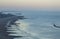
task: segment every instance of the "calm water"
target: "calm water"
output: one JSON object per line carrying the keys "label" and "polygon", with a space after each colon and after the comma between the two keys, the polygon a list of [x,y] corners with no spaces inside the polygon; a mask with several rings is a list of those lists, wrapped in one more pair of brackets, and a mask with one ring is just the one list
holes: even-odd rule
{"label": "calm water", "polygon": [[22,12],[24,14],[22,15],[26,15],[24,16],[30,19],[22,20],[17,21],[21,23],[21,25],[19,25],[21,30],[22,30],[23,33],[26,33],[21,35],[25,36],[26,37],[20,38],[18,39],[60,39],[60,29],[58,28],[53,27],[53,25],[54,23],[58,25],[60,25],[60,13],[58,12],[46,12],[34,11],[36,12],[32,11],[26,11]]}
{"label": "calm water", "polygon": [[[58,12],[52,11],[54,12],[50,11],[51,12],[43,11],[22,11],[22,14],[27,18],[29,19],[21,20],[16,21],[22,24],[18,24],[20,30],[15,31],[19,34],[16,35],[21,35],[25,37],[19,38],[14,38],[17,39],[60,39],[60,29],[59,28],[55,28],[53,25],[55,22],[56,25],[60,25],[60,12]],[[15,14],[15,13],[14,12],[14,14]]]}

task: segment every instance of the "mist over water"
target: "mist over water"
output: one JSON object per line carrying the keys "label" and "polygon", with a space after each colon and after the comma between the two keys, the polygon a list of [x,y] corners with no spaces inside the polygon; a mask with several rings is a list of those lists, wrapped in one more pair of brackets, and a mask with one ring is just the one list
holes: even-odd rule
{"label": "mist over water", "polygon": [[[52,11],[54,12],[50,11],[23,11],[23,9],[21,13],[27,18],[29,19],[21,20],[19,20],[16,22],[21,24],[18,24],[20,30],[15,31],[20,34],[17,35],[21,35],[25,37],[19,38],[13,38],[16,39],[60,39],[60,29],[59,28],[55,28],[53,25],[54,23],[58,25],[60,25],[60,12]],[[14,14],[15,14],[15,13],[14,12]]]}

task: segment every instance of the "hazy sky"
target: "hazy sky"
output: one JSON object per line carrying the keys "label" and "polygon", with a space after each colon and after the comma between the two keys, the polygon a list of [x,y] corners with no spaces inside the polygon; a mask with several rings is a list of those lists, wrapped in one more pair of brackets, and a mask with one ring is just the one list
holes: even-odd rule
{"label": "hazy sky", "polygon": [[4,8],[2,7],[7,8],[28,8],[26,7],[31,8],[60,8],[60,0],[0,0],[0,8]]}

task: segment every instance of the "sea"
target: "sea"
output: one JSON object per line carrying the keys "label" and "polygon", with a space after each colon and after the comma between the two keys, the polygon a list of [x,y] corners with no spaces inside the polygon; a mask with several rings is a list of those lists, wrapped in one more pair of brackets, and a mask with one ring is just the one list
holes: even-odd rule
{"label": "sea", "polygon": [[21,12],[18,12],[22,14],[14,13],[12,14],[19,15],[23,14],[21,15],[26,16],[24,17],[28,19],[24,19],[22,20],[20,19],[16,21],[16,23],[20,23],[21,24],[17,24],[17,29],[16,26],[11,25],[14,26],[10,28],[14,28],[15,29],[16,27],[17,30],[13,31],[17,33],[18,34],[9,34],[12,35],[19,35],[24,37],[14,38],[15,39],[60,39],[60,28],[54,27],[53,24],[57,24],[55,25],[60,26],[60,11],[37,11],[39,10],[36,11],[32,10],[34,11],[30,10],[32,11],[28,10],[24,10],[26,11],[22,10]]}

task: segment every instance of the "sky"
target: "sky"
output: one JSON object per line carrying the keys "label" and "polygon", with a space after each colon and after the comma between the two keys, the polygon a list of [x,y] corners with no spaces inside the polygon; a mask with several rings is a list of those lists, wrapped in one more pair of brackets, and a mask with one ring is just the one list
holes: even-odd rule
{"label": "sky", "polygon": [[60,0],[0,0],[0,8],[12,8],[25,9],[27,8],[32,9],[59,9],[60,7]]}

